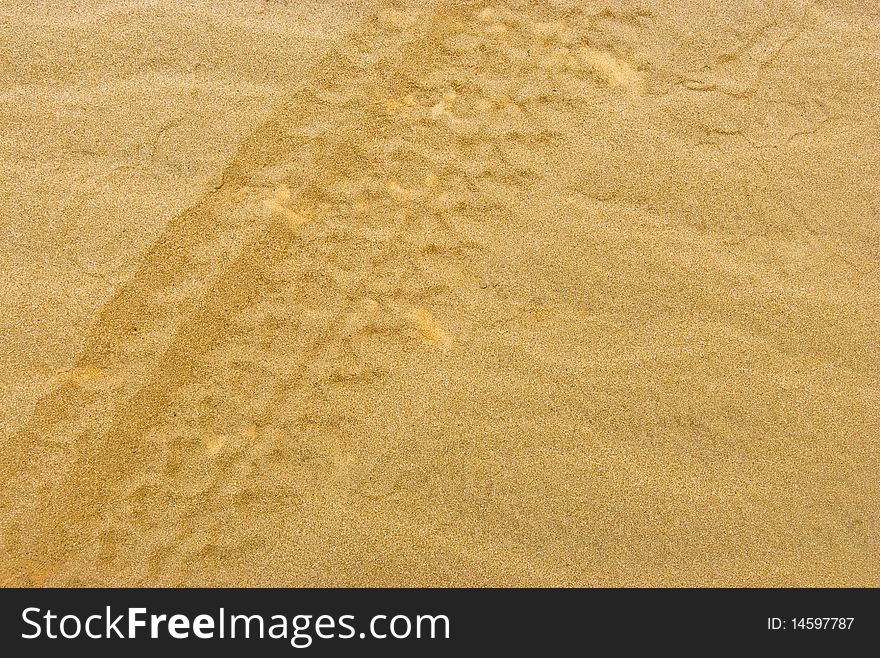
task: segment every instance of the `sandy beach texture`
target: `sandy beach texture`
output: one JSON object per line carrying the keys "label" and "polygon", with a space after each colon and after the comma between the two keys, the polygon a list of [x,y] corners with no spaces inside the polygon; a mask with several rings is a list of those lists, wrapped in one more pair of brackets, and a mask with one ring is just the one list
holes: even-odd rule
{"label": "sandy beach texture", "polygon": [[0,1],[0,441],[0,581],[5,585],[401,585],[770,585],[880,585],[880,356],[878,352],[878,165],[880,161],[880,9],[874,0],[804,1],[337,1]]}

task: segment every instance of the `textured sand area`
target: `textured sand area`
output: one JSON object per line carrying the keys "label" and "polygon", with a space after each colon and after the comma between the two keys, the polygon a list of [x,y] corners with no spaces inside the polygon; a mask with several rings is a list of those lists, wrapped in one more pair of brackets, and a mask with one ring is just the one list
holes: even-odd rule
{"label": "textured sand area", "polygon": [[876,2],[530,1],[138,1],[16,2],[0,3],[0,584],[42,586],[105,585],[584,585],[880,585],[880,362],[878,352],[878,165],[880,161],[880,15]]}

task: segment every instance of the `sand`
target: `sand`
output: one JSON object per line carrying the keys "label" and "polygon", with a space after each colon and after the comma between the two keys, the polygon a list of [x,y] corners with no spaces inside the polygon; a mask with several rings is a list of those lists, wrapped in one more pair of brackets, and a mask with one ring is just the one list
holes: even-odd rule
{"label": "sand", "polygon": [[880,586],[880,361],[878,357],[878,165],[880,161],[880,12],[875,2],[531,1],[141,1],[0,2],[0,483],[0,582],[8,586],[485,586]]}

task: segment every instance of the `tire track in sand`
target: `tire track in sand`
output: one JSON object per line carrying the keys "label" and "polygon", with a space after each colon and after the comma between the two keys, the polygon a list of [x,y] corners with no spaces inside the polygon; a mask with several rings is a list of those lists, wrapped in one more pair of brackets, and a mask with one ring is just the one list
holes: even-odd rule
{"label": "tire track in sand", "polygon": [[[64,568],[78,550],[92,549],[91,527],[114,502],[110,499],[127,484],[123,477],[147,467],[150,445],[140,441],[183,383],[190,379],[204,353],[222,338],[232,310],[254,302],[269,279],[267,272],[291,247],[297,234],[273,215],[258,222],[245,206],[253,197],[253,179],[283,156],[303,148],[306,140],[295,128],[308,125],[318,114],[324,115],[329,97],[345,98],[355,88],[368,97],[383,84],[384,71],[375,64],[394,60],[425,31],[426,22],[407,22],[397,26],[392,16],[386,18],[393,29],[377,31],[369,20],[322,59],[309,79],[244,143],[225,170],[221,185],[172,221],[144,259],[141,268],[104,308],[74,368],[78,372],[100,372],[93,386],[73,378],[39,401],[28,424],[12,439],[4,452],[3,472],[6,494],[3,506],[8,521],[4,530],[7,580],[18,584],[44,580]],[[301,162],[311,170],[302,185],[319,188],[335,163],[350,154],[343,138],[333,148],[320,153],[321,162]],[[359,65],[344,50],[346,44],[356,44],[369,58]],[[301,373],[325,343],[318,342],[305,352]],[[33,487],[36,473],[55,472],[56,480]],[[342,307],[327,327],[326,337],[347,312]]]}

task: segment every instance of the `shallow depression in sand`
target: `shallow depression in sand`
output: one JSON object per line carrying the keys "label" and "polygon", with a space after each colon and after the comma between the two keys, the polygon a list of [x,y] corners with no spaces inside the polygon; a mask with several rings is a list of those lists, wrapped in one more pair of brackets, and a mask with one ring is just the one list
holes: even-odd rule
{"label": "shallow depression in sand", "polygon": [[196,2],[109,0],[74,9],[9,5],[0,24],[0,48],[17,54],[0,73],[1,414],[0,579],[6,585],[800,585],[878,585],[877,191],[880,17],[872,3],[769,3],[509,1]]}

